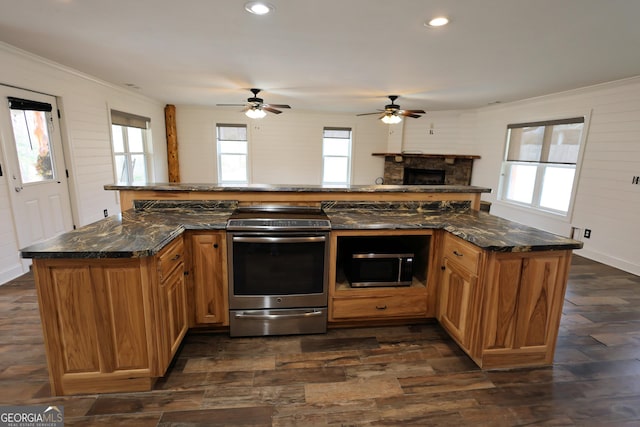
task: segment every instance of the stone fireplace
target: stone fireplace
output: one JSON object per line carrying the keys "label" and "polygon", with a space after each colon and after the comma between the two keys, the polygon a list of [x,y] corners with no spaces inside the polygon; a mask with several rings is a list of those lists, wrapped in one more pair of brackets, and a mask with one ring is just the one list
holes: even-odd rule
{"label": "stone fireplace", "polygon": [[474,158],[479,160],[480,156],[472,155],[446,155],[412,154],[374,153],[373,156],[385,156],[384,171],[384,184],[429,185],[470,185]]}

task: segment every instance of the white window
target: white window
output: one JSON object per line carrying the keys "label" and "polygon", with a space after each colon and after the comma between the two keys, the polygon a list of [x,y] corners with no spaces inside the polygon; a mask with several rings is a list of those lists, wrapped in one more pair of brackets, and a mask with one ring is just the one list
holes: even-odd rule
{"label": "white window", "polygon": [[564,216],[568,214],[574,195],[574,184],[580,151],[584,121],[583,117],[540,122],[513,124],[507,126],[507,141],[500,185],[500,200]]}
{"label": "white window", "polygon": [[326,127],[323,131],[323,174],[322,185],[348,185],[350,182],[351,146],[352,132],[350,128],[334,128]]}
{"label": "white window", "polygon": [[218,183],[248,183],[248,150],[247,129],[246,125],[222,124],[217,124],[217,151]]}
{"label": "white window", "polygon": [[150,181],[151,172],[150,168],[149,133],[150,119],[119,111],[111,110],[113,154],[115,166],[116,184],[146,183]]}

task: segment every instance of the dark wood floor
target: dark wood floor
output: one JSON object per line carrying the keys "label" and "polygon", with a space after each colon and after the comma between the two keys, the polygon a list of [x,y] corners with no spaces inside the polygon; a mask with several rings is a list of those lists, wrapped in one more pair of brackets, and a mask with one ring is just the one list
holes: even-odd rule
{"label": "dark wood floor", "polygon": [[556,354],[554,367],[481,372],[457,347],[435,322],[422,325],[332,330],[327,335],[238,339],[219,334],[189,334],[166,378],[160,379],[152,392],[50,398],[43,343],[33,279],[29,274],[0,288],[0,405],[54,404],[64,406],[65,426],[326,426],[392,426],[403,425],[438,426],[523,426],[640,426],[640,277],[578,257],[574,257]]}

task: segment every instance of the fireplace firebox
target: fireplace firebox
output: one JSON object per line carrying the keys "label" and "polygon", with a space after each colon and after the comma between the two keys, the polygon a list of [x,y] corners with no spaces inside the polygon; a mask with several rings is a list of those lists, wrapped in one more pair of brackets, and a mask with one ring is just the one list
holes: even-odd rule
{"label": "fireplace firebox", "polygon": [[432,169],[404,168],[403,185],[441,185],[445,184],[445,170]]}

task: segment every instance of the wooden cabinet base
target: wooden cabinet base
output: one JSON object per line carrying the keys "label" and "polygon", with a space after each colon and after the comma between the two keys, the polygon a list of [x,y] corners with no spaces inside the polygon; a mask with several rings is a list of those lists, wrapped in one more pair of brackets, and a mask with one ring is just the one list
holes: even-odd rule
{"label": "wooden cabinet base", "polygon": [[150,376],[148,371],[146,372],[123,372],[108,374],[101,373],[96,375],[86,374],[64,374],[59,383],[59,387],[60,391],[54,394],[61,395],[90,394],[95,393],[112,393],[135,392],[151,391],[157,379]]}
{"label": "wooden cabinet base", "polygon": [[186,305],[182,256],[182,238],[172,243],[156,257],[124,259],[36,259],[33,264],[52,394],[61,395],[85,393],[141,391],[150,390],[156,378],[164,375],[187,329]]}

